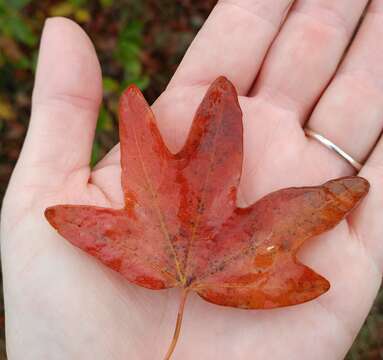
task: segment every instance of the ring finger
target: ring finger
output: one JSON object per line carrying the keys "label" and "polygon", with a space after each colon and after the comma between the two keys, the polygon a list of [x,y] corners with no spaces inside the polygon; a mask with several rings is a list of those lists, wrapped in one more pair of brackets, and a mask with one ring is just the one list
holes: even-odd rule
{"label": "ring finger", "polygon": [[[372,3],[349,51],[331,84],[322,97],[306,126],[330,140],[338,146],[357,161],[363,163],[373,148],[381,133],[383,126],[383,45],[381,40],[383,36],[383,24],[381,20],[381,15],[377,15],[378,6],[382,6],[383,2],[379,0]],[[312,151],[328,151],[314,140],[309,140]],[[350,165],[349,172],[355,171]]]}

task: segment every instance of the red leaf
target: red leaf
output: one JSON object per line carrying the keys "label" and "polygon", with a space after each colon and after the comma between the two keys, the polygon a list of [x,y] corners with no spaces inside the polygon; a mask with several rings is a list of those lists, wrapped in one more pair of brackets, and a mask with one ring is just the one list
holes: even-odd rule
{"label": "red leaf", "polygon": [[120,102],[120,127],[122,182],[125,199],[125,209],[117,210],[86,206],[60,205],[48,208],[45,213],[49,222],[64,238],[120,273],[129,281],[149,289],[182,288],[183,294],[175,336],[166,358],[170,358],[178,337],[186,295],[190,291],[194,291],[207,301],[221,305],[252,309],[263,309],[298,304],[315,298],[329,289],[329,282],[296,260],[296,254],[303,242],[334,227],[350,212],[368,191],[369,183],[361,177],[349,177],[332,180],[321,186],[283,189],[266,196],[248,208],[237,208],[236,194],[241,174],[243,151],[242,116],[235,89],[227,79],[221,77],[212,84],[198,110],[184,148],[177,154],[170,153],[163,141],[150,108],[137,87],[132,86],[125,91]]}

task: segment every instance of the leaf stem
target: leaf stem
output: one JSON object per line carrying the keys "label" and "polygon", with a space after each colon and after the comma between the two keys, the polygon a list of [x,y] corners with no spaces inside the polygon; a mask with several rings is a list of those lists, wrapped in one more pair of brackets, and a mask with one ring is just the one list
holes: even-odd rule
{"label": "leaf stem", "polygon": [[188,289],[183,289],[180,300],[177,317],[176,325],[171,343],[168,350],[164,360],[170,360],[171,357],[175,349],[180,333],[183,318],[184,310],[185,305],[188,293]]}

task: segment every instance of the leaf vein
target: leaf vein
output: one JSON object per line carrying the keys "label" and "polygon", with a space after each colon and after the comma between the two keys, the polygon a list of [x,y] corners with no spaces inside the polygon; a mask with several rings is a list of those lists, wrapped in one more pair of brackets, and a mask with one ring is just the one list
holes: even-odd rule
{"label": "leaf vein", "polygon": [[157,202],[157,195],[150,180],[143,158],[142,152],[138,142],[136,129],[133,124],[133,130],[135,142],[144,175],[145,181],[147,185],[153,201],[154,207],[155,207],[162,232],[165,238],[169,244],[175,263],[177,272],[179,277],[182,282],[184,282],[184,276],[181,271],[179,261],[173,244],[170,238],[168,230],[165,223],[164,218],[158,203]]}

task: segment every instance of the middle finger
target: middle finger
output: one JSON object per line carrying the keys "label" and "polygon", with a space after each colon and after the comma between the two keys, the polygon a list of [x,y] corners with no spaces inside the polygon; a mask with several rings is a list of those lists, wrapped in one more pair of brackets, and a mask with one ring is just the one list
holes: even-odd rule
{"label": "middle finger", "polygon": [[276,39],[267,57],[257,82],[250,95],[256,95],[264,98],[279,107],[288,108],[296,112],[301,123],[303,123],[306,117],[318,99],[334,73],[349,42],[368,1],[364,0],[297,0],[292,9],[280,34]]}

